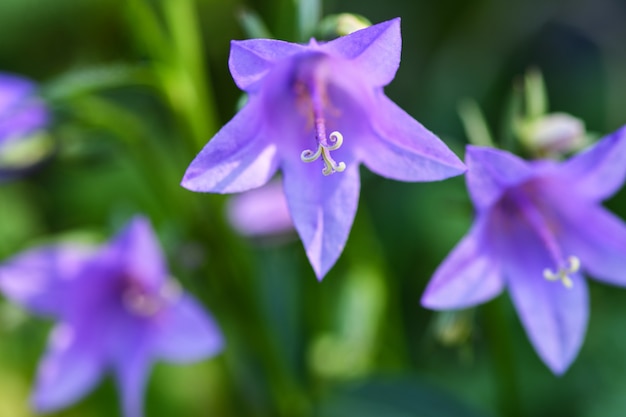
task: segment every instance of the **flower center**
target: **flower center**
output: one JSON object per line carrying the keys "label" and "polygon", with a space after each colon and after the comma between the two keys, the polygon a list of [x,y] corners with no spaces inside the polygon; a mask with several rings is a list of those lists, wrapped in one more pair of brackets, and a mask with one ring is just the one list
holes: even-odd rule
{"label": "flower center", "polygon": [[328,137],[326,133],[326,121],[324,113],[324,104],[327,100],[326,84],[313,74],[308,81],[298,83],[298,88],[302,90],[310,100],[314,123],[314,128],[316,133],[317,149],[314,151],[308,149],[301,152],[301,160],[306,163],[312,162],[317,160],[321,157],[324,163],[324,167],[322,173],[326,176],[336,172],[341,172],[345,170],[346,166],[344,162],[337,163],[332,157],[330,152],[338,149],[342,146],[343,140],[343,135],[337,131],[333,131]]}
{"label": "flower center", "polygon": [[549,281],[559,281],[568,289],[572,288],[573,282],[570,275],[579,271],[581,264],[580,259],[576,256],[571,255],[566,258],[563,254],[559,245],[547,221],[544,216],[531,200],[522,192],[515,195],[522,216],[537,234],[551,258],[556,266],[556,270],[549,268],[545,268],[543,272],[543,277]]}
{"label": "flower center", "polygon": [[162,284],[157,290],[149,289],[134,280],[128,283],[122,294],[122,301],[125,308],[130,312],[139,316],[148,317],[154,316],[163,309],[179,298],[181,291],[180,286],[174,280],[170,280]]}

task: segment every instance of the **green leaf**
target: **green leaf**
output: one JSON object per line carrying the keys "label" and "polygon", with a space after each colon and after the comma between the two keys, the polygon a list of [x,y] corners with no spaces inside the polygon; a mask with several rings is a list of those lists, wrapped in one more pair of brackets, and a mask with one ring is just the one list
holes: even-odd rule
{"label": "green leaf", "polygon": [[296,0],[298,17],[298,33],[301,41],[305,42],[310,37],[314,35],[316,28],[321,17],[322,9],[320,0]]}
{"label": "green leaf", "polygon": [[237,15],[240,24],[247,37],[252,39],[256,38],[273,39],[274,37],[259,14],[251,10],[246,9],[242,9]]}
{"label": "green leaf", "polygon": [[458,108],[459,115],[461,119],[467,136],[470,143],[474,145],[491,147],[495,147],[491,134],[484,116],[478,104],[474,100],[468,99],[464,99],[459,103]]}

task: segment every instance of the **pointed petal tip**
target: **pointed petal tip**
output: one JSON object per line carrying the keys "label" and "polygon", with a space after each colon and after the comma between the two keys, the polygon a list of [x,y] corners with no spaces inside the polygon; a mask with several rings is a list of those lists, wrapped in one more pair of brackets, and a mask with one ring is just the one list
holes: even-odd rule
{"label": "pointed petal tip", "polygon": [[437,310],[454,309],[447,306],[443,306],[441,302],[437,298],[437,297],[432,295],[430,290],[426,289],[420,300],[420,305],[424,308],[432,310]]}
{"label": "pointed petal tip", "polygon": [[322,274],[319,270],[315,270],[314,268],[314,273],[318,282],[321,283],[323,280],[326,274]]}
{"label": "pointed petal tip", "polygon": [[307,253],[308,258],[314,274],[317,280],[317,281],[321,283],[328,272],[332,267],[334,263],[328,266],[322,267],[322,263],[321,260],[315,260]]}
{"label": "pointed petal tip", "polygon": [[331,269],[332,269],[343,252],[345,246],[345,242],[344,245],[338,248],[336,252],[320,251],[316,245],[312,245],[307,248],[305,246],[307,257],[318,282],[322,282],[322,281]]}
{"label": "pointed petal tip", "polygon": [[202,172],[198,172],[197,170],[188,169],[180,182],[180,186],[185,189],[192,192],[203,193],[214,193],[223,194],[227,193],[212,188],[206,185],[206,181],[203,181]]}
{"label": "pointed petal tip", "polygon": [[401,17],[396,17],[379,23],[372,26],[377,26],[381,28],[384,27],[390,28],[395,27],[400,28],[401,24]]}
{"label": "pointed petal tip", "polygon": [[396,17],[372,26],[385,27],[398,27],[398,29],[401,25],[401,17]]}
{"label": "pointed petal tip", "polygon": [[574,355],[570,358],[564,357],[562,356],[549,358],[540,356],[540,358],[548,368],[554,375],[558,377],[562,377],[569,369],[577,355]]}
{"label": "pointed petal tip", "polygon": [[194,160],[190,165],[185,172],[182,179],[181,178],[180,186],[190,191],[195,192],[212,192],[212,190],[207,189],[206,184],[203,185],[202,177],[203,171],[194,167]]}
{"label": "pointed petal tip", "polygon": [[420,300],[420,305],[424,308],[431,310],[437,311],[450,310],[457,310],[470,307],[467,305],[462,305],[453,301],[446,295],[446,291],[441,292],[439,287],[434,289],[432,286],[428,286],[425,290]]}
{"label": "pointed petal tip", "polygon": [[574,185],[578,193],[593,200],[600,201],[610,197],[623,187],[626,176],[626,125],[616,131],[606,136],[559,165],[556,175],[561,176],[567,181]]}
{"label": "pointed petal tip", "polygon": [[391,19],[365,27],[349,34],[348,36],[361,31],[368,31],[372,30],[379,31],[384,31],[390,28],[400,28],[401,24],[401,17],[396,17]]}
{"label": "pointed petal tip", "polygon": [[480,289],[484,293],[476,294],[471,294],[460,296],[454,288],[446,288],[444,289],[440,287],[434,288],[431,286],[427,287],[420,300],[421,306],[427,309],[438,311],[449,310],[458,310],[471,308],[483,303],[487,302],[497,296],[502,292],[502,288],[497,281],[496,283],[492,284],[492,288]]}
{"label": "pointed petal tip", "polygon": [[466,165],[457,155],[452,152],[452,155],[449,162],[449,170],[451,174],[450,177],[461,175],[465,174],[468,170],[467,166]]}
{"label": "pointed petal tip", "polygon": [[184,175],[180,183],[180,186],[190,191],[198,192],[198,191],[194,185],[194,179],[195,175],[194,175],[189,171],[191,170],[187,170]]}

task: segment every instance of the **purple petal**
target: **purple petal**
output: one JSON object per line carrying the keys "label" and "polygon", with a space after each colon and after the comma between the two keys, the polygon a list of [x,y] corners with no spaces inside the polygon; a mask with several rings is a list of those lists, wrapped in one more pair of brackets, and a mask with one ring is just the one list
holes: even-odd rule
{"label": "purple petal", "polygon": [[43,127],[48,123],[49,115],[45,106],[40,100],[35,97],[36,85],[32,82],[23,78],[7,74],[0,73],[0,143],[25,136]]}
{"label": "purple petal", "polygon": [[560,165],[556,175],[561,176],[574,188],[576,192],[590,199],[601,200],[608,198],[622,187],[626,174],[626,126],[603,139],[591,147]]}
{"label": "purple petal", "polygon": [[124,265],[125,273],[134,279],[140,280],[145,284],[149,284],[159,286],[167,278],[168,272],[163,253],[158,240],[148,219],[140,216],[135,216],[114,239],[111,245],[113,251],[112,255],[116,258],[109,261],[113,264],[119,264]]}
{"label": "purple petal", "polygon": [[504,283],[502,279],[500,269],[493,256],[489,255],[485,241],[486,225],[484,219],[478,219],[472,228],[453,250],[438,268],[426,289],[421,301],[423,306],[433,309],[460,309],[470,307],[488,300],[496,296],[502,291]]}
{"label": "purple petal", "polygon": [[559,217],[561,223],[559,229],[562,233],[562,241],[570,255],[577,256],[581,261],[581,268],[588,272],[596,279],[615,285],[626,286],[626,224],[601,206],[593,205],[572,204],[564,206],[564,210]]}
{"label": "purple petal", "polygon": [[380,87],[389,84],[393,79],[400,64],[401,46],[400,17],[355,32],[351,34],[336,39],[323,45],[321,49],[344,58],[354,61],[367,77],[372,86]]}
{"label": "purple petal", "polygon": [[438,138],[380,92],[374,117],[372,117],[376,136],[368,138],[369,142],[360,146],[361,158],[366,166],[372,171],[382,176],[403,181],[431,181],[443,179],[461,174],[465,171],[465,167],[458,157]]}
{"label": "purple petal", "polygon": [[77,401],[91,390],[99,380],[103,371],[102,360],[98,355],[97,351],[82,343],[81,336],[75,333],[75,328],[62,324],[54,328],[50,338],[49,348],[38,369],[37,382],[32,398],[32,403],[37,412],[49,412],[63,408]]}
{"label": "purple petal", "polygon": [[583,341],[587,326],[589,305],[587,284],[579,273],[569,275],[573,284],[571,288],[566,288],[560,281],[549,281],[543,277],[543,270],[552,267],[553,263],[543,244],[536,235],[526,228],[525,224],[518,222],[509,222],[507,226],[508,232],[500,241],[500,246],[504,260],[503,266],[512,299],[533,346],[546,365],[557,375],[564,373],[577,355]]}
{"label": "purple petal", "polygon": [[304,245],[307,255],[317,277],[321,280],[328,271],[334,264],[344,249],[356,212],[358,201],[360,185],[358,163],[344,159],[340,159],[348,165],[345,171],[332,174],[326,177],[322,175],[321,170],[323,165],[315,163],[304,163],[300,161],[284,169],[284,182],[285,192],[295,226]]}
{"label": "purple petal", "polygon": [[247,91],[251,91],[256,90],[255,83],[262,79],[277,62],[293,55],[307,50],[306,46],[298,44],[275,40],[263,39],[252,39],[254,40],[232,41],[229,60],[229,65],[230,71],[235,82],[240,89]]}
{"label": "purple petal", "polygon": [[223,348],[223,337],[217,325],[214,321],[192,297],[184,296],[158,318],[157,328],[152,348],[155,355],[160,358],[170,361],[181,362],[194,361],[213,356]]}
{"label": "purple petal", "polygon": [[0,115],[14,108],[14,106],[25,98],[33,95],[36,87],[34,83],[24,78],[5,73],[0,73]]}
{"label": "purple petal", "polygon": [[259,107],[260,103],[251,100],[229,123],[225,125],[194,159],[188,168],[182,181],[181,185],[189,190],[203,192],[228,193],[246,191],[260,186],[269,181],[276,171],[278,162],[276,146],[258,135],[261,127],[260,116],[264,113]]}
{"label": "purple petal", "polygon": [[474,204],[479,210],[490,206],[495,203],[508,188],[518,185],[529,179],[536,174],[531,165],[518,157],[505,151],[489,148],[468,145],[466,151],[466,162],[468,170],[466,177],[468,189],[471,198]]}
{"label": "purple petal", "polygon": [[24,306],[34,312],[46,315],[59,315],[61,310],[66,304],[66,291],[69,284],[73,282],[88,263],[93,253],[85,247],[60,245],[33,249],[23,253],[7,261],[0,266],[0,287],[5,295],[11,300]]}
{"label": "purple petal", "polygon": [[123,414],[124,417],[143,417],[144,404],[144,397],[147,380],[151,365],[149,357],[147,353],[147,347],[144,340],[132,346],[123,354],[119,356],[115,365],[115,374],[120,392]]}

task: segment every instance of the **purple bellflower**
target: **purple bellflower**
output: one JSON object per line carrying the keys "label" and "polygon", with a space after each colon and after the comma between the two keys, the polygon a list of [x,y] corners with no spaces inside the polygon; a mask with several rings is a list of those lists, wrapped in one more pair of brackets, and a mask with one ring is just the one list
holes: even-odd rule
{"label": "purple bellflower", "polygon": [[234,193],[257,188],[269,181],[278,169],[282,170],[284,189],[292,219],[317,278],[321,279],[334,264],[345,246],[357,209],[360,185],[359,166],[361,161],[376,174],[402,181],[431,181],[444,179],[464,172],[465,166],[438,138],[397,106],[384,95],[383,87],[392,81],[399,66],[401,49],[400,19],[393,19],[322,44],[313,39],[306,45],[266,39],[232,41],[229,63],[231,73],[237,85],[249,95],[248,103],[204,148],[189,166],[181,185],[197,192]]}
{"label": "purple bellflower", "polygon": [[108,244],[94,250],[68,246],[49,246],[28,251],[8,261],[0,267],[0,286],[8,298],[23,305],[32,312],[55,318],[58,322],[50,334],[48,350],[39,367],[36,387],[31,401],[38,412],[48,412],[63,408],[75,402],[93,388],[107,370],[113,371],[118,383],[125,417],[139,417],[143,415],[143,393],[152,361],[159,359],[177,362],[195,361],[216,354],[222,347],[222,336],[214,321],[193,298],[186,294],[170,280],[161,250],[148,221],[142,218],[134,218],[125,229]]}
{"label": "purple bellflower", "polygon": [[47,109],[43,102],[36,95],[37,87],[34,83],[24,78],[4,73],[0,73],[0,149],[6,144],[12,141],[26,136],[33,132],[46,126],[49,120],[49,114]]}
{"label": "purple bellflower", "polygon": [[468,189],[477,213],[472,228],[435,272],[422,298],[422,305],[435,309],[461,309],[484,302],[496,296],[507,286],[522,323],[538,355],[555,374],[562,374],[575,358],[583,342],[589,312],[587,284],[582,275],[582,270],[600,281],[626,287],[626,225],[601,206],[601,202],[621,188],[626,175],[626,126],[568,160],[559,163],[549,160],[525,161],[507,152],[490,148],[468,146],[466,156]]}

